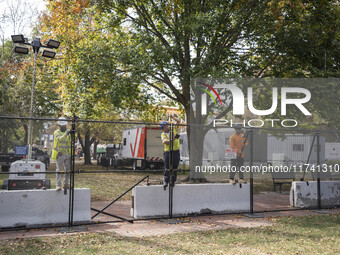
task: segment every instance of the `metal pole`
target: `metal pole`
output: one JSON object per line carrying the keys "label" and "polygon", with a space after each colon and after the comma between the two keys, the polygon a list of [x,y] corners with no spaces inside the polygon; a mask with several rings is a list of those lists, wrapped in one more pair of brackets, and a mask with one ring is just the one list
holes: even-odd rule
{"label": "metal pole", "polygon": [[[253,173],[254,172],[250,171],[250,213],[253,214],[254,212],[253,194]],[[253,155],[254,151],[253,142],[253,129],[250,129],[250,162],[250,167],[252,170],[253,162]]]}
{"label": "metal pole", "polygon": [[318,209],[321,210],[321,191],[320,174],[320,132],[318,132],[316,133],[317,137],[317,199]]}
{"label": "metal pole", "polygon": [[170,142],[169,146],[170,150],[169,155],[169,175],[170,173],[169,182],[169,218],[171,219],[173,216],[173,188],[172,184],[173,180],[172,178],[173,172],[173,125],[174,124],[170,123]]}
{"label": "metal pole", "polygon": [[72,120],[71,133],[71,174],[72,178],[71,178],[70,182],[72,181],[72,183],[70,183],[70,189],[72,195],[71,214],[71,225],[73,226],[74,205],[74,186],[75,160],[75,138],[76,124],[76,120],[75,115]]}
{"label": "metal pole", "polygon": [[[315,141],[315,140],[317,133],[315,133],[313,137],[312,143],[310,149],[306,163],[307,164],[309,164],[309,162],[313,149]],[[303,176],[301,179],[301,181],[304,181],[305,176],[306,172],[306,169],[304,169]]]}
{"label": "metal pole", "polygon": [[[34,104],[35,91],[36,75],[36,64],[37,60],[38,50],[35,50],[34,55],[33,77],[31,92],[31,99],[29,113],[29,117],[33,117],[34,109],[33,110]],[[33,136],[33,120],[30,119],[29,121],[28,136],[28,154],[27,159],[30,160],[32,159],[32,154]]]}
{"label": "metal pole", "polygon": [[74,167],[75,159],[74,155],[75,137],[75,117],[73,117],[72,122],[71,131],[70,129],[71,139],[71,153],[70,157],[71,163],[71,170],[69,178],[69,184],[70,182],[69,189],[69,210],[68,223],[68,227],[72,227],[73,225],[73,221],[74,201]]}

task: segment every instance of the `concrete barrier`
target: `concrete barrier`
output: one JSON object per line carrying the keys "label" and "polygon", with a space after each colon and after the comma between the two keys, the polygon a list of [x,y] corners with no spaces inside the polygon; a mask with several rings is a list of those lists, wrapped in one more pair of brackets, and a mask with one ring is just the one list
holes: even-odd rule
{"label": "concrete barrier", "polygon": [[[317,207],[318,203],[317,202],[317,181],[310,181],[308,182],[292,182],[292,185],[290,193],[290,204],[291,206],[300,208]],[[340,206],[340,181],[321,181],[320,185],[321,195],[321,205],[324,207]]]}
{"label": "concrete barrier", "polygon": [[[235,212],[250,212],[250,195],[249,197],[250,188],[249,184],[194,184],[177,184],[173,190],[173,216],[183,216],[191,214],[220,213]],[[155,185],[153,186],[136,186],[133,190],[133,207],[131,210],[131,216],[136,219],[163,216],[169,215],[169,190],[164,191],[163,186],[159,185]]]}
{"label": "concrete barrier", "polygon": [[[0,227],[9,227],[26,226],[50,224],[63,224],[68,223],[69,205],[69,192],[64,196],[64,191],[48,190],[15,190],[13,191],[0,191]],[[73,222],[91,222],[90,205],[90,189],[74,189],[74,209]]]}

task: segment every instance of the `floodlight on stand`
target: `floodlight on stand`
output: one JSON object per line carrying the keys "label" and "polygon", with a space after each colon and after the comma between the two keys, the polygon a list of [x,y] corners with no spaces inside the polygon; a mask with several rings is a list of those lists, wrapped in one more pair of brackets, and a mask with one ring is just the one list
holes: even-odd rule
{"label": "floodlight on stand", "polygon": [[29,49],[24,47],[16,46],[15,45],[14,51],[17,53],[24,54],[28,54]]}
{"label": "floodlight on stand", "polygon": [[49,58],[54,58],[56,54],[55,52],[44,50],[42,54],[42,56]]}
{"label": "floodlight on stand", "polygon": [[31,45],[32,45],[33,49],[34,52],[37,53],[38,53],[41,46],[42,46],[40,42],[40,38],[34,38],[34,39]]}
{"label": "floodlight on stand", "polygon": [[49,39],[47,43],[46,42],[46,46],[49,48],[56,49],[59,47],[60,43],[61,42],[51,39]]}
{"label": "floodlight on stand", "polygon": [[24,37],[21,33],[20,35],[11,35],[13,43],[24,43],[25,41]]}

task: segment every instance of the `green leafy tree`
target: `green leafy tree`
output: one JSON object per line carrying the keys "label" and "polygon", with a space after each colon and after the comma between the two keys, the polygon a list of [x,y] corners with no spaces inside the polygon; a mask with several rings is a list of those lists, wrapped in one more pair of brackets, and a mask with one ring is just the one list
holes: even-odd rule
{"label": "green leafy tree", "polygon": [[[117,35],[115,35],[98,25],[96,17],[100,14],[90,6],[89,1],[75,0],[71,1],[49,1],[47,7],[48,11],[43,16],[41,20],[41,29],[45,35],[52,35],[61,42],[61,49],[62,55],[53,67],[53,73],[56,78],[55,80],[58,84],[57,92],[59,95],[63,110],[63,114],[70,117],[76,116],[82,119],[93,119],[114,120],[124,113],[123,109],[133,109],[142,110],[150,106],[147,96],[140,93],[141,89],[139,85],[126,82],[126,77],[118,71],[116,59],[112,58],[112,42]],[[79,122],[78,131],[78,138],[82,145],[85,156],[85,164],[91,164],[91,159],[90,146],[96,142],[99,132],[96,125],[86,122]]]}
{"label": "green leafy tree", "polygon": [[[197,115],[190,115],[190,82],[193,78],[228,77],[260,77],[264,75],[280,77],[300,76],[305,73],[315,69],[320,70],[320,65],[314,61],[317,57],[308,54],[317,51],[319,57],[326,47],[334,48],[337,44],[331,17],[339,16],[338,1],[309,1],[305,2],[297,1],[222,1],[218,0],[206,1],[197,0],[187,1],[157,1],[153,0],[133,1],[115,1],[99,0],[94,3],[98,3],[101,15],[97,17],[102,25],[116,35],[113,39],[112,55],[118,64],[119,72],[126,74],[132,84],[143,84],[151,90],[181,104],[184,108],[189,122],[194,124],[203,116]],[[322,36],[318,36],[318,40],[313,41],[316,35],[325,29],[330,32],[325,41],[333,42],[330,47],[326,42],[321,48]],[[318,9],[327,10],[332,10],[325,24],[320,25],[317,18],[324,15]],[[330,61],[336,66],[332,71],[338,72],[338,60]],[[304,40],[313,45],[307,49],[303,46]],[[231,107],[224,110],[219,117],[227,114]],[[293,43],[298,38],[298,44]],[[312,29],[308,26],[313,23]],[[203,137],[201,132],[198,136]],[[317,28],[316,33],[313,29]]]}

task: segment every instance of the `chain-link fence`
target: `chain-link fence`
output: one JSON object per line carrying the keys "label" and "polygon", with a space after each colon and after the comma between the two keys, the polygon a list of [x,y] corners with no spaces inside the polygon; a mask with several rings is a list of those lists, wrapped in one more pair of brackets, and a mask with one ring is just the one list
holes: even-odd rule
{"label": "chain-link fence", "polygon": [[9,117],[2,116],[0,120],[1,144],[1,198],[0,214],[2,219],[1,228],[26,227],[38,225],[51,226],[87,224],[122,221],[132,221],[142,218],[169,218],[186,215],[236,213],[252,213],[270,211],[331,208],[339,206],[340,156],[340,140],[338,131],[316,131],[291,129],[239,128],[213,127],[205,125],[184,125],[152,123],[139,123],[93,120],[41,118],[33,118],[33,134],[32,157],[27,159],[28,151],[27,142],[29,118]]}

